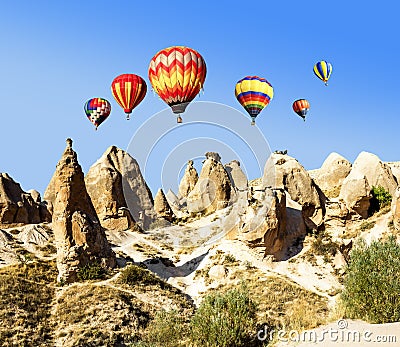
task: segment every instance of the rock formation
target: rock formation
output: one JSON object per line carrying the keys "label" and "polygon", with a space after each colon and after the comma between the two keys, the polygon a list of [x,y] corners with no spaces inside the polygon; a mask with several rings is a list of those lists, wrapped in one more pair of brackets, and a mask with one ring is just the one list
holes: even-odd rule
{"label": "rock formation", "polygon": [[345,203],[341,200],[337,199],[339,201],[332,200],[326,202],[326,212],[324,220],[325,227],[335,228],[344,227],[347,221],[350,217],[350,212],[347,207]]}
{"label": "rock formation", "polygon": [[387,190],[392,196],[395,191],[397,186],[397,182],[393,174],[389,165],[383,162],[374,154],[366,152],[361,152],[358,156],[353,164],[353,170],[357,170],[366,177],[371,188],[374,186],[376,187],[381,186]]}
{"label": "rock formation", "polygon": [[371,187],[367,179],[364,174],[353,168],[348,176],[344,179],[339,196],[339,199],[344,201],[347,207],[352,211],[356,213],[363,218],[368,218],[368,210],[370,205],[371,193]]}
{"label": "rock formation", "polygon": [[347,177],[351,170],[351,163],[346,159],[340,155],[333,152],[326,159],[320,169],[314,170],[311,172],[309,172],[311,177],[313,178],[315,182],[328,197],[336,197],[339,195],[340,189],[344,179]]}
{"label": "rock formation", "polygon": [[393,223],[396,230],[400,230],[400,187],[398,187],[397,190],[396,190],[392,200],[392,208],[391,208],[393,216]]}
{"label": "rock formation", "polygon": [[59,272],[58,280],[69,283],[77,280],[77,275],[80,268],[92,263],[97,263],[104,267],[114,267],[116,263],[115,255],[107,241],[105,233],[100,224],[95,210],[86,189],[83,172],[78,162],[76,154],[72,148],[72,140],[67,139],[67,146],[60,160],[57,165],[53,178],[55,195],[53,206],[52,224],[57,248],[57,265]]}
{"label": "rock formation", "polygon": [[302,165],[295,159],[287,155],[277,154],[271,154],[264,168],[263,183],[263,187],[281,188],[288,192],[291,198],[302,206],[302,212],[304,221],[309,229],[316,229],[322,224],[325,211],[324,203],[326,198],[316,185]]}
{"label": "rock formation", "polygon": [[198,181],[193,189],[187,197],[187,209],[189,213],[196,213],[201,212],[205,214],[209,214],[214,212],[219,209],[227,207],[231,198],[232,188],[229,177],[224,167],[218,159],[221,157],[217,153],[209,152],[205,154],[207,158],[204,162]]}
{"label": "rock formation", "polygon": [[242,170],[240,166],[240,162],[236,160],[234,160],[229,163],[225,165],[225,168],[231,181],[232,186],[236,189],[239,190],[246,190],[248,187],[248,182],[247,178],[245,174]]}
{"label": "rock formation", "polygon": [[85,177],[85,183],[90,197],[100,220],[101,225],[106,228],[112,230],[124,230],[137,228],[137,222],[141,228],[147,228],[155,216],[154,214],[152,197],[148,187],[142,175],[138,163],[128,153],[114,146],[109,147],[98,161],[92,165]]}
{"label": "rock formation", "polygon": [[158,217],[163,218],[166,220],[171,222],[173,220],[174,214],[168,202],[162,189],[160,188],[157,193],[154,200],[154,209]]}
{"label": "rock formation", "polygon": [[186,198],[189,194],[194,188],[198,180],[198,174],[196,170],[193,165],[193,161],[189,160],[183,176],[179,186],[179,195],[182,197]]}
{"label": "rock formation", "polygon": [[392,173],[396,180],[398,185],[400,185],[400,162],[398,161],[396,162],[391,162],[387,163],[391,169]]}
{"label": "rock formation", "polygon": [[46,220],[41,218],[41,203],[34,200],[38,197],[33,198],[30,194],[23,191],[19,183],[15,182],[7,173],[0,173],[0,224],[21,223],[25,224],[34,223],[39,223]]}
{"label": "rock formation", "polygon": [[[266,193],[262,202],[260,202],[261,206],[257,207],[252,216],[248,211],[247,216],[248,218],[246,223],[239,230],[238,238],[253,247],[261,247],[265,255],[269,254],[274,255],[282,250],[286,233],[286,206],[285,191],[278,189],[266,189]],[[249,210],[254,209],[250,205]]]}

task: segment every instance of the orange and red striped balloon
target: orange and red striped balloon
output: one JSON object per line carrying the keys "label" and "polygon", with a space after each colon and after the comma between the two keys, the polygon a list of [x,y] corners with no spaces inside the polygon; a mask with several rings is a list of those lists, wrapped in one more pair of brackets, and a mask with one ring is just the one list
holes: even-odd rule
{"label": "orange and red striped balloon", "polygon": [[138,106],[145,96],[147,91],[147,87],[146,83],[143,78],[137,75],[133,74],[122,74],[115,78],[112,82],[111,89],[113,96],[117,102],[124,110],[127,115],[127,119],[129,119],[130,114],[135,107]]}
{"label": "orange and red striped balloon", "polygon": [[307,113],[310,108],[310,106],[309,102],[305,99],[299,99],[295,101],[294,101],[292,106],[294,111],[295,112],[301,117],[302,117],[304,121]]}
{"label": "orange and red striped balloon", "polygon": [[[159,51],[151,60],[149,68],[149,78],[153,88],[160,98],[170,106],[175,114],[179,114],[184,112],[188,104],[193,100],[203,87],[206,76],[206,64],[202,56],[196,50],[183,46],[172,46]],[[179,115],[178,122],[182,121]]]}

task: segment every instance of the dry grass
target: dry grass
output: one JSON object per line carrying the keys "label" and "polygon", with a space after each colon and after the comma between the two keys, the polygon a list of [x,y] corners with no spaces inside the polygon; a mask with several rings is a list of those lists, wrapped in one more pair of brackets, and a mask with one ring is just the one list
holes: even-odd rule
{"label": "dry grass", "polygon": [[132,294],[104,286],[89,284],[83,285],[73,285],[66,289],[59,297],[53,313],[53,318],[58,323],[55,332],[55,337],[64,347],[73,346],[112,346],[132,343],[140,339],[142,331],[147,325],[151,317],[154,313],[155,309],[139,300]]}
{"label": "dry grass", "polygon": [[[267,276],[257,270],[247,271],[238,270],[232,276],[243,280],[249,290],[250,296],[258,305],[257,315],[258,323],[267,323],[270,327],[279,328],[284,328],[288,331],[292,329],[301,330],[311,329],[326,322],[328,318],[329,314],[326,298],[320,296],[304,289],[298,285],[287,279],[274,276]],[[230,286],[219,288],[224,290],[232,287],[232,283]]]}
{"label": "dry grass", "polygon": [[55,293],[55,285],[57,273],[56,267],[54,262],[34,262],[9,266],[1,269],[0,274],[0,295],[1,299],[0,314],[0,346],[53,346],[51,334],[53,326],[50,322],[50,309]]}

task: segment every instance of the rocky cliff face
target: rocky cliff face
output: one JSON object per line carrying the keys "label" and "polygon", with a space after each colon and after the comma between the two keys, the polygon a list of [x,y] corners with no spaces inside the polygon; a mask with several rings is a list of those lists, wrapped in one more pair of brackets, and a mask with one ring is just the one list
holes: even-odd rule
{"label": "rocky cliff face", "polygon": [[159,189],[154,200],[154,208],[157,215],[160,218],[166,219],[168,221],[172,221],[174,214],[162,189]]}
{"label": "rocky cliff face", "polygon": [[231,198],[232,190],[231,182],[227,173],[224,167],[219,160],[215,160],[220,158],[217,153],[210,152],[205,154],[207,158],[204,163],[198,180],[194,188],[187,197],[187,210],[191,213],[196,213],[201,212],[205,214],[209,214],[214,212],[219,209],[224,208],[228,205]]}
{"label": "rocky cliff face", "polygon": [[225,168],[231,181],[233,187],[237,190],[246,190],[248,187],[248,180],[244,172],[243,171],[240,166],[240,162],[236,160],[234,160],[229,163],[225,165]]}
{"label": "rocky cliff face", "polygon": [[337,153],[332,152],[326,159],[320,169],[314,170],[309,173],[315,182],[328,197],[338,197],[343,181],[349,174],[352,166],[350,162],[342,156]]}
{"label": "rocky cliff face", "polygon": [[392,209],[393,219],[393,223],[396,230],[400,230],[400,185],[395,192],[394,196],[393,197],[391,211]]}
{"label": "rocky cliff face", "polygon": [[183,176],[180,183],[179,188],[179,195],[185,199],[194,188],[198,180],[198,174],[196,170],[193,165],[193,161],[189,160]]}
{"label": "rocky cliff face", "polygon": [[59,272],[58,281],[72,282],[77,280],[77,275],[80,268],[91,263],[97,263],[105,267],[114,267],[116,263],[115,256],[109,245],[104,231],[101,226],[95,210],[86,189],[83,172],[78,162],[76,154],[72,148],[72,141],[68,139],[66,148],[60,160],[57,165],[52,181],[54,182],[54,197],[52,223],[57,249],[57,265]]}
{"label": "rocky cliff face", "polygon": [[283,189],[288,192],[292,200],[298,203],[302,206],[302,213],[306,224],[309,229],[317,229],[323,222],[325,211],[325,197],[318,187],[304,168],[297,160],[287,155],[274,153],[268,159],[264,169],[263,182],[263,187],[278,188]]}
{"label": "rocky cliff face", "polygon": [[397,182],[395,178],[389,165],[383,162],[375,155],[371,153],[365,152],[361,152],[356,159],[353,164],[352,170],[356,170],[365,176],[371,188],[374,186],[376,187],[381,186],[391,193],[392,196],[395,191],[397,186]]}
{"label": "rocky cliff face", "polygon": [[0,173],[0,224],[22,223],[24,224],[45,222],[51,220],[45,205],[41,203],[39,193],[35,194],[33,191],[33,196],[29,193],[23,191],[19,183],[15,182],[7,173]]}
{"label": "rocky cliff face", "polygon": [[154,217],[153,202],[151,194],[143,177],[136,161],[126,152],[114,146],[110,146],[102,156],[89,170],[85,178],[85,183],[90,197],[100,220],[102,226],[111,230],[119,230],[136,229],[138,223],[140,227],[145,228],[149,225]]}
{"label": "rocky cliff face", "polygon": [[280,189],[266,189],[265,194],[262,201],[255,206],[249,206],[248,208],[246,222],[242,225],[240,227],[238,234],[238,239],[244,241],[252,247],[260,247],[266,256],[269,254],[274,255],[280,252],[282,249],[286,232],[286,201],[285,192]]}
{"label": "rocky cliff face", "polygon": [[365,175],[356,169],[353,168],[349,175],[344,179],[339,196],[339,199],[344,201],[346,205],[349,209],[357,214],[363,218],[368,218],[368,210],[370,206],[371,192],[371,188]]}

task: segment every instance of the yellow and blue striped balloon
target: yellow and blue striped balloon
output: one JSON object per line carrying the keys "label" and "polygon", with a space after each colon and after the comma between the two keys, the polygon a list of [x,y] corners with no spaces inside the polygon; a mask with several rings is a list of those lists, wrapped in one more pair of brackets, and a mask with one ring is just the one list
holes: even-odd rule
{"label": "yellow and blue striped balloon", "polygon": [[238,101],[242,105],[252,118],[252,125],[256,124],[255,123],[255,119],[262,109],[267,106],[272,99],[274,93],[272,85],[265,79],[257,76],[247,76],[237,82],[235,90],[235,94]]}
{"label": "yellow and blue striped balloon", "polygon": [[315,75],[325,83],[325,85],[328,85],[328,79],[329,79],[332,72],[332,65],[326,61],[318,61],[314,66],[313,70]]}

